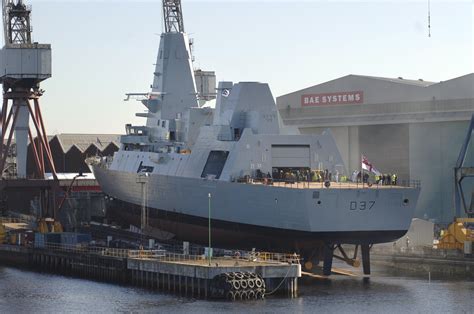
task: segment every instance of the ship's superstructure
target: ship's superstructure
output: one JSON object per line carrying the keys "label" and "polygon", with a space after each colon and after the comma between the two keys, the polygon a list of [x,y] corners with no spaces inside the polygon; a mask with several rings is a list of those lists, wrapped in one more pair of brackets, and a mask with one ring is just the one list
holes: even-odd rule
{"label": "ship's superstructure", "polygon": [[[253,82],[219,82],[215,107],[199,104],[193,73],[190,45],[184,30],[180,1],[164,1],[165,32],[161,37],[152,90],[141,99],[148,111],[140,116],[146,117],[146,126],[126,126],[127,134],[121,137],[121,148],[112,158],[96,160],[91,166],[104,192],[110,196],[110,209],[118,222],[139,224],[144,194],[149,211],[148,224],[174,234],[177,238],[207,245],[209,210],[212,203],[212,222],[213,242],[216,246],[297,251],[315,259],[325,259],[325,272],[330,274],[330,265],[335,245],[346,243],[360,245],[365,258],[364,271],[368,272],[368,252],[370,244],[395,240],[408,230],[419,193],[418,189],[386,186],[378,188],[346,183],[334,183],[347,172],[331,133],[327,131],[320,135],[297,135],[283,125],[268,84]],[[326,175],[322,180],[313,178],[316,173]],[[142,180],[146,172],[146,183]]]}

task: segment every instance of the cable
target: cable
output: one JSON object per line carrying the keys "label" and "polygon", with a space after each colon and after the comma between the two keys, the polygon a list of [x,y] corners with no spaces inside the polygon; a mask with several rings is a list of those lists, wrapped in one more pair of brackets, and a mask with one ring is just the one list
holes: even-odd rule
{"label": "cable", "polygon": [[430,18],[431,20],[430,5],[430,0],[428,0],[428,30],[429,32],[428,37],[431,37],[431,25]]}
{"label": "cable", "polygon": [[291,269],[291,267],[288,267],[288,270],[285,276],[279,284],[274,290],[269,293],[265,293],[265,297],[266,296],[270,295],[274,293],[280,288],[283,283],[287,278]]}

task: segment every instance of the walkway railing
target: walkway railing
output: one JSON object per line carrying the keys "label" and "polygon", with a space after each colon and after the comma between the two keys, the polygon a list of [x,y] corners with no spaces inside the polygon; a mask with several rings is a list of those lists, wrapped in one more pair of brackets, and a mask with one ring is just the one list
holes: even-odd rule
{"label": "walkway railing", "polygon": [[303,189],[360,189],[364,188],[371,189],[386,189],[409,188],[421,188],[421,180],[403,180],[394,184],[366,183],[348,181],[344,182],[337,182],[333,181],[329,182],[328,187],[326,182],[322,182],[287,180],[280,180],[268,181],[266,182],[262,180],[251,179],[247,182],[239,181],[237,182],[244,184],[265,185],[288,188]]}
{"label": "walkway railing", "polygon": [[[166,251],[162,249],[154,250],[141,249],[141,250],[122,249],[102,247],[97,247],[85,245],[70,245],[51,243],[45,243],[40,247],[36,246],[37,249],[46,249],[51,251],[84,254],[90,254],[120,258],[146,259],[170,262],[178,262],[203,260],[207,258],[205,254],[184,254]],[[300,256],[296,254],[277,253],[269,252],[241,251],[220,250],[215,249],[216,254],[213,254],[213,258],[225,258],[246,261],[270,263],[268,262],[289,263],[300,263]]]}
{"label": "walkway railing", "polygon": [[4,217],[0,217],[0,224],[20,223],[24,223],[27,224],[30,222],[27,219],[19,218]]}

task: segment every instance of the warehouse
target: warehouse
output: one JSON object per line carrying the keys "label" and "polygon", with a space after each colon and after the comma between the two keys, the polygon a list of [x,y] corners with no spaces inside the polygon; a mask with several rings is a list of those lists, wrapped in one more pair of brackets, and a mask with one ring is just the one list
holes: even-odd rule
{"label": "warehouse", "polygon": [[[302,134],[320,133],[328,128],[332,131],[345,163],[347,174],[360,168],[362,154],[382,173],[397,173],[400,182],[416,181],[421,184],[422,190],[415,215],[420,218],[433,219],[439,223],[447,223],[453,219],[453,169],[467,131],[468,124],[474,109],[474,72],[460,77],[437,83],[421,80],[410,80],[402,78],[389,78],[354,75],[350,75],[277,97],[277,105],[284,123],[289,126],[297,127]],[[466,163],[474,164],[474,148],[470,147]],[[472,195],[467,195],[469,202]]]}
{"label": "warehouse", "polygon": [[[90,170],[85,161],[86,158],[93,156],[111,156],[118,150],[120,135],[110,134],[58,134],[49,138],[49,143],[56,171],[59,173],[89,173]],[[27,172],[31,177],[35,171],[35,166],[33,152],[30,145],[28,149],[27,166]],[[50,166],[46,164],[46,172],[51,172]]]}

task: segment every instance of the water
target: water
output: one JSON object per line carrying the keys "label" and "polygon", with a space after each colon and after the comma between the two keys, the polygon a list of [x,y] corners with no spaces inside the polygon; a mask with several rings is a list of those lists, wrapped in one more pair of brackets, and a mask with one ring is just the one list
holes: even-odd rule
{"label": "water", "polygon": [[430,283],[427,275],[422,277],[396,277],[377,270],[369,283],[364,283],[360,278],[336,277],[329,283],[314,280],[300,285],[300,296],[294,299],[271,297],[263,301],[250,301],[230,303],[226,302],[206,301],[179,297],[127,286],[122,286],[47,274],[43,274],[10,268],[0,268],[0,313],[103,313],[107,312],[138,313],[190,313],[228,312],[249,313],[405,313],[474,313],[474,282],[464,281],[437,280],[433,275]]}

